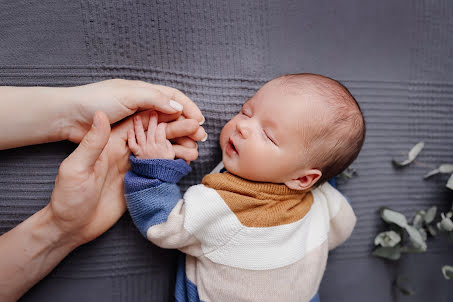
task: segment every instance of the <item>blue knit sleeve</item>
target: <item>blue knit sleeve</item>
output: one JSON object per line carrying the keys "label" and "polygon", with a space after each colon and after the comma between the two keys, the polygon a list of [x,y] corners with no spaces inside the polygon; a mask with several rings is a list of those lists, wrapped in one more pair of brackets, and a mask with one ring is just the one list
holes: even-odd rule
{"label": "blue knit sleeve", "polygon": [[175,160],[153,159],[138,159],[131,155],[130,159],[131,169],[125,176],[124,182],[125,190],[125,197],[127,202],[127,206],[134,223],[145,238],[147,230],[154,225],[162,223],[166,221],[170,213],[181,197],[180,189],[176,184],[181,178],[188,174],[191,170],[190,166],[182,159]]}

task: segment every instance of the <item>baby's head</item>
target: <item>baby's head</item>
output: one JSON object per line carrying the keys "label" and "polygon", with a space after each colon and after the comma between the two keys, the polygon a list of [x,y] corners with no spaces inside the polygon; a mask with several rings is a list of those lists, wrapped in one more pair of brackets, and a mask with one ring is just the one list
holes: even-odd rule
{"label": "baby's head", "polygon": [[339,82],[324,76],[312,74],[283,75],[268,82],[257,91],[255,95],[244,104],[240,112],[225,125],[220,134],[220,144],[222,149],[224,166],[231,173],[249,180],[261,182],[283,183],[292,189],[307,190],[318,186],[347,168],[357,157],[362,147],[365,136],[365,122],[360,107],[348,90]]}

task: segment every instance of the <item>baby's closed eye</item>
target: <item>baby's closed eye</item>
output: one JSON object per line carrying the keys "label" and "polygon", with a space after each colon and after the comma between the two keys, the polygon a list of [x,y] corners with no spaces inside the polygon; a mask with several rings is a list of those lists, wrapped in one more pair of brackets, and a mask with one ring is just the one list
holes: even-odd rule
{"label": "baby's closed eye", "polygon": [[267,140],[268,140],[275,145],[278,146],[277,142],[274,136],[273,135],[272,131],[266,128],[262,130],[264,131],[263,132]]}

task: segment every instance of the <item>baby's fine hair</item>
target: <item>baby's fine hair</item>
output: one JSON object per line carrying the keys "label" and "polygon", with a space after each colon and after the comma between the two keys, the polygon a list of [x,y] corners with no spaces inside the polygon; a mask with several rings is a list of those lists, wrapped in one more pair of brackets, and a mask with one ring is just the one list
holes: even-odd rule
{"label": "baby's fine hair", "polygon": [[357,157],[364,143],[366,131],[366,124],[360,107],[358,103],[346,87],[338,81],[322,75],[306,73],[282,75],[278,78],[289,93],[300,93],[308,91],[321,97],[328,107],[330,114],[326,114],[325,119],[320,127],[314,127],[303,134],[310,136],[305,138],[305,146],[309,152],[309,162],[314,166],[310,168],[317,168],[322,172],[322,176],[313,187],[314,188],[324,183],[332,177],[337,175],[346,169]]}

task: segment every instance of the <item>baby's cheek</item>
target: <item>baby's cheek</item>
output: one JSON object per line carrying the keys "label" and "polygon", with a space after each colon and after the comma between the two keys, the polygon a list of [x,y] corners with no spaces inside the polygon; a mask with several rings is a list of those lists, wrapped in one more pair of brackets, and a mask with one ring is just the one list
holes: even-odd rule
{"label": "baby's cheek", "polygon": [[232,131],[233,128],[234,130],[234,126],[231,120],[222,128],[219,139],[219,142],[222,149],[223,149],[226,144],[226,143],[231,135]]}
{"label": "baby's cheek", "polygon": [[249,165],[253,165],[254,166],[250,168],[254,168],[255,170],[264,171],[268,170],[269,165],[272,164],[269,162],[273,160],[269,157],[267,153],[255,148],[252,153],[250,151],[247,161]]}

